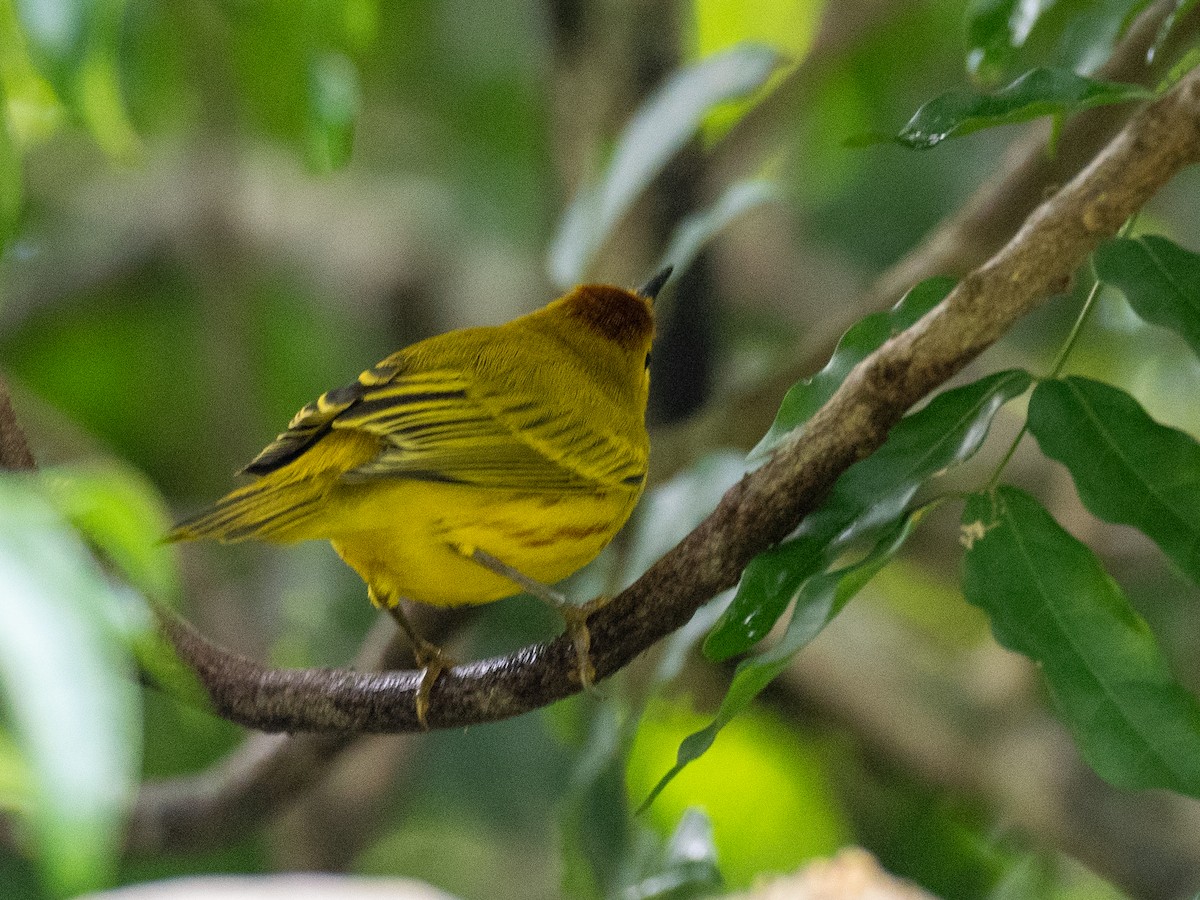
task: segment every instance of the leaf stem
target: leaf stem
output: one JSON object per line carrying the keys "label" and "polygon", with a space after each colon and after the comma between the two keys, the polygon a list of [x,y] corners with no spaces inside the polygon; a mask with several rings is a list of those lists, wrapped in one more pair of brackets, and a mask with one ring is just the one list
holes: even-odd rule
{"label": "leaf stem", "polygon": [[[1089,261],[1092,277],[1092,284],[1080,311],[1051,368],[1045,379],[1054,379],[1060,375],[1093,309],[1101,287],[1101,282],[1096,272],[1093,258]],[[1013,457],[1019,445],[1030,429],[1026,420],[986,484],[985,491],[989,492],[995,489],[1003,472]],[[1136,214],[1128,219],[1117,236],[1123,238],[1130,233],[1137,218]]]}

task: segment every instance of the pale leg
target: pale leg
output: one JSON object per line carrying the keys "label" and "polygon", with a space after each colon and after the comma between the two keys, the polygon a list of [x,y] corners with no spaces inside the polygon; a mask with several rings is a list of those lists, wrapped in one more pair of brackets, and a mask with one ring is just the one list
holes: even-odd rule
{"label": "pale leg", "polygon": [[416,699],[416,715],[423,729],[428,730],[427,716],[432,686],[441,672],[455,664],[453,660],[439,647],[420,636],[406,617],[401,606],[400,597],[393,601],[379,597],[373,589],[369,588],[369,596],[372,603],[388,613],[409,638],[417,664],[423,669]]}
{"label": "pale leg", "polygon": [[590,658],[590,632],[587,625],[588,617],[608,602],[608,597],[598,597],[582,605],[573,604],[560,592],[528,576],[481,549],[475,547],[469,555],[470,559],[492,572],[508,579],[551,607],[564,619],[567,633],[571,636],[577,657],[580,682],[585,690],[591,690],[595,679],[595,671]]}

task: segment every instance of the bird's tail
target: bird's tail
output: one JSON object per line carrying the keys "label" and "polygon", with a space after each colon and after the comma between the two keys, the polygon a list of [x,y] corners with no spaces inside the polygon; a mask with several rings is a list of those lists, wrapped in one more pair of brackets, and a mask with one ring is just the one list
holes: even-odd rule
{"label": "bird's tail", "polygon": [[223,542],[235,542],[251,539],[282,543],[305,539],[304,525],[310,521],[320,508],[325,485],[310,479],[281,482],[266,477],[233,491],[202,512],[177,524],[168,534],[166,540],[171,542],[203,538],[211,538]]}

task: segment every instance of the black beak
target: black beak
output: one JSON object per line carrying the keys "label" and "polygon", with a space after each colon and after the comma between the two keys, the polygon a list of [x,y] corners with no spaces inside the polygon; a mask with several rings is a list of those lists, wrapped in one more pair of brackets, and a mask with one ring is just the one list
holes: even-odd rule
{"label": "black beak", "polygon": [[673,271],[673,266],[669,265],[654,276],[642,286],[637,289],[638,294],[651,300],[655,299],[658,293],[669,279]]}

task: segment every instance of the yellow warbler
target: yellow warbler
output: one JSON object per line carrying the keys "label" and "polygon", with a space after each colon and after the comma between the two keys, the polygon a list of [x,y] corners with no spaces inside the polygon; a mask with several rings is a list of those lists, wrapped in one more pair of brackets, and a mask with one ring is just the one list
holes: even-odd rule
{"label": "yellow warbler", "polygon": [[283,543],[325,538],[366,583],[371,602],[391,613],[410,638],[424,674],[418,697],[418,717],[425,723],[431,684],[450,661],[438,648],[416,635],[399,605],[405,599],[438,606],[486,603],[526,590],[551,604],[564,616],[579,657],[579,679],[587,687],[592,680],[586,619],[604,600],[576,607],[548,586],[591,562],[627,520],[645,484],[649,445],[645,422],[654,321],[652,301],[671,273],[669,267],[636,291],[600,284],[581,285],[540,310],[498,326],[465,329],[430,338],[392,354],[349,385],[327,392],[308,406],[243,471],[257,478],[171,531],[171,540],[211,537],[225,542],[252,539]]}

